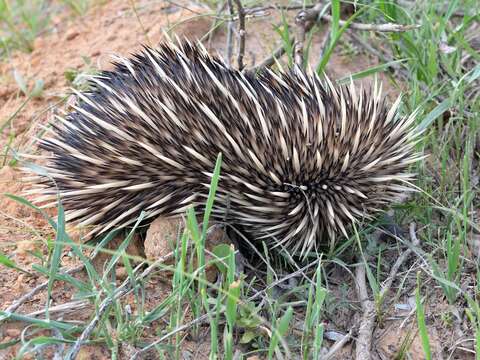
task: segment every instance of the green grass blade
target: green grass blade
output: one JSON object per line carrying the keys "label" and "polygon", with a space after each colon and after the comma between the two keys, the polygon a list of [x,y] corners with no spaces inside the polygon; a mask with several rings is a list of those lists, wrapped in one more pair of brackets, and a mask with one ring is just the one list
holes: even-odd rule
{"label": "green grass blade", "polygon": [[56,236],[54,244],[54,248],[52,256],[50,263],[50,267],[48,279],[47,291],[46,314],[47,321],[49,318],[49,305],[52,298],[52,294],[53,284],[56,278],[56,275],[60,266],[62,251],[66,242],[65,237],[66,237],[65,230],[65,221],[64,210],[62,205],[59,200],[58,205],[58,218]]}
{"label": "green grass blade", "polygon": [[447,98],[435,107],[423,120],[418,126],[418,130],[421,131],[425,129],[431,125],[431,123],[439,117],[446,111],[451,107],[451,102],[450,98]]}
{"label": "green grass blade", "polygon": [[403,62],[407,61],[407,59],[400,59],[378,65],[370,67],[364,70],[343,77],[336,81],[340,84],[345,84],[350,82],[351,78],[353,80],[357,80],[372,75],[376,73],[385,71],[387,69]]}
{"label": "green grass blade", "polygon": [[331,3],[331,12],[332,16],[331,29],[331,39],[333,39],[337,38],[339,30],[340,10],[340,1],[338,0],[332,0]]}
{"label": "green grass blade", "polygon": [[0,252],[0,264],[12,269],[14,269],[27,274],[31,274],[29,272],[21,268],[12,260],[7,256],[4,254]]}
{"label": "green grass blade", "polygon": [[423,349],[427,360],[431,360],[432,358],[429,338],[425,321],[425,317],[423,305],[421,301],[420,290],[420,273],[417,273],[417,285],[415,293],[416,307],[417,321],[420,335]]}
{"label": "green grass blade", "polygon": [[290,305],[283,316],[277,321],[277,325],[273,333],[272,338],[270,342],[268,354],[268,359],[272,359],[275,351],[278,345],[280,338],[285,336],[288,331],[290,322],[293,316],[293,309]]}
{"label": "green grass blade", "polygon": [[60,330],[72,332],[74,331],[78,331],[79,327],[77,325],[69,324],[69,323],[52,320],[40,319],[19,314],[13,313],[8,313],[4,311],[0,311],[0,318],[3,320],[8,320],[19,321],[36,325],[43,328],[52,329],[54,328]]}
{"label": "green grass blade", "polygon": [[358,11],[352,15],[338,31],[335,37],[332,37],[332,41],[331,41],[320,62],[316,69],[317,74],[321,75],[324,71],[327,64],[339,39],[345,31],[356,18],[367,8],[365,6]]}
{"label": "green grass blade", "polygon": [[103,279],[105,282],[107,275],[108,277],[110,273],[114,267],[118,260],[118,259],[124,255],[124,252],[131,240],[136,230],[139,225],[143,220],[145,216],[145,212],[142,211],[137,220],[135,224],[125,239],[120,245],[118,249],[115,252],[109,262],[104,272]]}
{"label": "green grass blade", "polygon": [[210,185],[209,193],[206,204],[203,218],[202,237],[203,241],[205,241],[209,221],[213,207],[214,202],[220,176],[220,172],[222,160],[222,154],[219,152],[216,162],[214,171]]}

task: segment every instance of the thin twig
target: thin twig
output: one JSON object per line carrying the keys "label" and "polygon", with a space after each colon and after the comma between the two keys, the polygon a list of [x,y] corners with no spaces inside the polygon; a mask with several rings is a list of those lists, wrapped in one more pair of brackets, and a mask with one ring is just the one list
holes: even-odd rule
{"label": "thin twig", "polygon": [[152,46],[152,44],[148,35],[148,33],[145,28],[143,23],[141,20],[136,8],[135,1],[136,0],[130,0],[130,4],[137,20],[146,39],[148,45],[151,46]]}
{"label": "thin twig", "polygon": [[227,26],[226,55],[226,56],[227,63],[230,67],[231,63],[233,48],[233,19],[234,11],[233,7],[232,0],[227,0],[227,7],[230,14],[231,19],[228,21]]}
{"label": "thin twig", "polygon": [[[112,296],[103,300],[95,316],[87,326],[70,350],[65,359],[68,360],[74,360],[78,354],[80,348],[89,337],[106,311],[115,300],[127,294],[131,289],[131,283],[130,279],[126,279],[119,288],[117,288]],[[157,266],[166,262],[173,258],[173,252],[158,259],[142,272],[136,280],[139,281],[147,277],[150,273],[154,271]],[[143,263],[136,267],[135,272],[137,272],[143,264]]]}
{"label": "thin twig", "polygon": [[314,6],[312,5],[304,5],[306,6],[300,5],[287,6],[275,5],[269,5],[265,6],[249,8],[245,8],[245,14],[254,14],[258,12],[263,12],[269,10],[282,10],[287,11],[298,10],[302,10],[307,8],[311,8]]}
{"label": "thin twig", "polygon": [[[405,25],[393,23],[376,24],[360,23],[353,22],[349,24],[349,28],[364,31],[387,32],[395,32],[393,33],[405,32],[411,30],[416,29],[421,26],[416,24]],[[321,15],[321,19],[330,22],[334,21],[333,20],[332,16],[327,14]],[[344,26],[348,22],[343,20],[339,20],[339,25]]]}
{"label": "thin twig", "polygon": [[[69,302],[50,307],[48,310],[49,314],[58,313],[62,313],[63,316],[66,313],[75,312],[79,310],[90,306],[90,302],[86,300],[77,300]],[[34,317],[40,315],[45,314],[45,309],[40,310],[36,311],[30,313],[24,316],[30,317]]]}
{"label": "thin twig", "polygon": [[[390,271],[389,276],[385,282],[379,294],[380,298],[383,299],[390,289],[395,278],[401,266],[406,260],[410,255],[412,253],[412,249],[408,247],[396,261],[392,267]],[[414,246],[419,246],[419,241],[415,234],[415,223],[412,222],[410,225],[410,235],[411,241]]]}
{"label": "thin twig", "polygon": [[[295,19],[297,26],[297,35],[295,40],[294,38],[294,63],[300,66],[303,64],[303,53],[305,38],[306,34],[310,31],[314,24],[321,19],[330,22],[332,21],[332,17],[326,14],[322,14],[323,6],[321,3],[317,3],[316,5],[310,8],[303,8],[297,15]],[[401,32],[420,27],[418,25],[404,25],[388,23],[389,24],[366,24],[353,22],[348,26],[352,29],[385,32]],[[272,66],[274,63],[276,58],[284,54],[286,50],[283,48],[277,48],[273,55],[263,60],[260,64],[249,69],[249,73],[254,73],[262,69],[262,68]],[[275,6],[265,6],[267,7],[249,9],[247,13],[252,13],[254,9],[258,11],[269,9],[275,9]],[[339,25],[344,26],[347,21],[340,20]],[[325,40],[329,37],[323,39]]]}
{"label": "thin twig", "polygon": [[329,360],[334,358],[337,352],[341,350],[345,345],[352,337],[353,333],[353,329],[351,329],[347,334],[343,336],[343,338],[337,341],[332,345],[327,354],[321,359],[325,360]]}
{"label": "thin twig", "polygon": [[297,25],[296,39],[294,43],[294,62],[297,66],[302,67],[304,59],[303,58],[304,49],[304,45],[306,34],[309,31],[306,19],[302,16],[303,12],[300,12],[295,19],[296,27]]}
{"label": "thin twig", "polygon": [[208,314],[205,314],[193,320],[188,323],[178,327],[163,336],[162,337],[143,348],[137,351],[131,358],[131,360],[135,360],[136,359],[142,354],[143,354],[170,337],[179,332],[187,329],[196,324],[202,323],[207,321],[208,319]]}
{"label": "thin twig", "polygon": [[[206,323],[208,319],[208,314],[205,314],[185,324],[180,326],[151,343],[142,349],[137,351],[131,358],[131,360],[135,360],[141,355],[148,351],[154,347],[177,333],[187,329],[196,324]],[[279,337],[279,340],[283,347],[286,353],[286,358],[290,360],[291,356],[288,345],[283,337]],[[259,319],[265,327],[269,336],[272,336],[272,332],[270,329],[273,327],[267,321],[260,317]]]}
{"label": "thin twig", "polygon": [[320,1],[313,7],[309,9],[304,8],[297,14],[295,18],[295,22],[297,26],[297,33],[296,40],[294,44],[294,60],[295,64],[299,66],[303,66],[303,60],[304,44],[306,35],[313,27],[315,23],[318,19],[321,12],[324,7]]}
{"label": "thin twig", "polygon": [[245,46],[246,31],[245,28],[245,13],[241,3],[241,0],[235,0],[236,5],[239,19],[238,42],[239,43],[238,50],[238,58],[237,60],[238,64],[238,68],[241,72],[242,71],[244,67],[243,58],[244,60]]}
{"label": "thin twig", "polygon": [[[210,49],[212,48],[211,43],[212,45],[212,40],[214,36],[218,31],[220,28],[219,24],[220,25],[223,21],[219,19],[221,16],[227,5],[227,1],[222,1],[217,4],[216,14],[213,20],[212,25],[208,34],[208,38],[207,42],[208,46],[207,48]],[[228,25],[229,21],[227,21]]]}
{"label": "thin twig", "polygon": [[357,294],[363,311],[358,330],[358,335],[356,343],[356,360],[369,360],[371,352],[370,350],[371,346],[372,331],[375,323],[375,303],[369,299],[366,282],[366,263],[360,262],[359,266],[357,266],[355,273]]}
{"label": "thin twig", "polygon": [[[366,360],[371,358],[370,355],[371,344],[376,315],[374,301],[369,300],[365,277],[366,273],[366,264],[362,262],[357,268],[356,273],[357,292],[360,301],[361,301],[363,313],[359,327],[358,336],[356,344],[356,360]],[[379,293],[379,299],[383,299],[390,290],[400,268],[413,251],[411,248],[407,248],[395,262],[390,271],[389,276],[383,285]],[[410,234],[411,242],[416,248],[419,244],[419,241],[415,234],[415,223],[410,223]]]}
{"label": "thin twig", "polygon": [[[285,47],[282,45],[275,49],[272,55],[266,58],[260,63],[257,65],[252,67],[247,70],[247,73],[254,74],[261,69],[270,67],[274,64],[275,64],[276,60],[280,58],[284,55],[286,51]],[[292,39],[294,43],[294,41],[296,40]]]}
{"label": "thin twig", "polygon": [[[367,24],[363,23],[351,22],[348,26],[352,29],[360,30],[365,31],[388,32],[403,32],[418,28],[421,26],[414,24],[409,25],[405,25],[392,23],[378,24]],[[302,17],[306,23],[310,21],[315,22],[321,20],[332,22],[333,20],[333,16],[326,14],[321,14],[323,7],[321,3],[317,3],[313,8],[304,10],[299,13],[296,17]],[[343,20],[339,20],[339,25],[343,26],[347,24],[347,21]]]}
{"label": "thin twig", "polygon": [[326,31],[321,40],[320,45],[320,57],[319,55],[320,62],[323,57],[325,51],[327,47],[328,40],[330,39],[331,33],[331,29],[330,29]]}
{"label": "thin twig", "polygon": [[[414,7],[417,2],[418,1],[399,0],[397,0],[399,5],[410,8]],[[455,11],[455,12],[451,14],[451,16],[462,17],[464,17],[466,12],[458,10],[460,11]],[[448,8],[448,6],[444,7],[446,8],[440,9],[442,8],[437,8],[438,11],[441,11],[446,12]],[[447,5],[449,4],[447,3],[446,3]]]}
{"label": "thin twig", "polygon": [[[21,297],[3,311],[6,313],[11,313],[16,311],[22,305],[48,286],[48,281],[45,282],[37,286],[27,293]],[[60,269],[58,273],[60,274],[68,274],[70,275],[78,272],[84,269],[85,265],[81,264],[73,268],[66,269],[64,268]],[[0,321],[4,319],[0,319]]]}

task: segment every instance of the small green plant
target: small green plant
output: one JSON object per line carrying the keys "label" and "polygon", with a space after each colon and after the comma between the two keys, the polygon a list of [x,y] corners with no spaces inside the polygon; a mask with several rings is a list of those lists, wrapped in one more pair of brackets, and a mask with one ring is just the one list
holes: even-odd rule
{"label": "small green plant", "polygon": [[48,5],[45,0],[18,0],[14,1],[0,0],[0,28],[5,34],[2,41],[4,49],[6,53],[12,48],[29,52],[33,50],[33,42],[40,31],[45,28],[49,21],[49,12],[45,10]]}
{"label": "small green plant", "polygon": [[89,8],[90,4],[90,0],[61,0],[61,2],[68,6],[75,14],[80,16],[85,15],[85,14]]}
{"label": "small green plant", "polygon": [[315,286],[310,286],[308,294],[307,306],[306,310],[304,331],[302,339],[302,349],[303,359],[308,359],[309,354],[313,352],[313,358],[319,358],[323,340],[324,326],[322,320],[322,312],[327,291],[322,285],[321,279],[322,269],[322,263],[319,262],[315,275]]}

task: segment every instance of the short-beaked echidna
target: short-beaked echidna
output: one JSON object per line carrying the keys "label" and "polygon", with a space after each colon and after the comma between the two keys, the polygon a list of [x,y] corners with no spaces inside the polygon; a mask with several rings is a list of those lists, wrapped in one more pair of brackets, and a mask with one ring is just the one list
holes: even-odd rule
{"label": "short-beaked echidna", "polygon": [[254,241],[265,240],[273,246],[280,245],[293,252],[304,254],[340,234],[347,234],[348,226],[354,221],[369,217],[387,205],[408,188],[413,175],[407,172],[410,164],[418,159],[413,147],[418,133],[413,125],[416,116],[398,117],[399,100],[388,107],[377,86],[370,92],[333,84],[328,78],[322,79],[310,71],[296,67],[284,72],[263,71],[255,75],[243,73],[229,67],[219,58],[209,55],[202,44],[164,42],[156,49],[145,47],[130,59],[116,58],[113,71],[105,71],[91,78],[89,91],[76,93],[78,100],[73,111],[53,124],[47,137],[40,140],[40,147],[49,152],[48,175],[40,181],[42,195],[37,200],[55,199],[58,193],[66,212],[66,220],[82,226],[93,226],[92,234],[99,235],[112,229],[132,225],[143,210],[147,217],[182,215],[191,204],[201,210],[206,200],[217,155],[222,152],[221,175],[213,212],[213,217],[238,227]]}

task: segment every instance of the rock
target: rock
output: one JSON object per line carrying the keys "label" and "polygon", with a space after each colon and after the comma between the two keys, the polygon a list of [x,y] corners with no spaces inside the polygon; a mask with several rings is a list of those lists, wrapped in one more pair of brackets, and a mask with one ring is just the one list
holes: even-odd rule
{"label": "rock", "polygon": [[150,225],[147,231],[144,243],[145,255],[148,260],[154,261],[169,254],[174,248],[179,237],[182,233],[184,226],[182,219],[168,219],[161,217],[157,217]]}
{"label": "rock", "polygon": [[70,29],[66,34],[65,39],[66,41],[70,41],[76,38],[79,34],[79,32],[73,29]]}
{"label": "rock", "polygon": [[[167,255],[172,252],[177,243],[177,239],[179,239],[184,229],[184,224],[182,219],[168,219],[160,217],[152,222],[148,230],[144,244],[145,250],[145,254],[148,260],[155,261]],[[230,243],[223,227],[213,224],[209,229],[205,243],[206,253],[205,260],[207,262],[213,259],[209,254],[216,245],[223,243]],[[215,282],[218,270],[216,266],[211,265],[206,267],[206,277],[209,282]],[[173,260],[168,260],[164,264],[171,264]],[[197,259],[194,256],[194,261]]]}
{"label": "rock", "polygon": [[126,279],[128,275],[125,267],[121,266],[117,266],[115,270],[116,279],[122,281]]}
{"label": "rock", "polygon": [[5,334],[11,338],[16,338],[20,336],[21,334],[21,330],[14,328],[10,328],[5,331]]}

